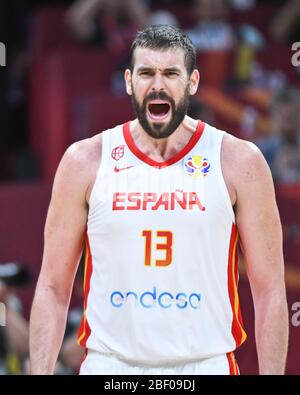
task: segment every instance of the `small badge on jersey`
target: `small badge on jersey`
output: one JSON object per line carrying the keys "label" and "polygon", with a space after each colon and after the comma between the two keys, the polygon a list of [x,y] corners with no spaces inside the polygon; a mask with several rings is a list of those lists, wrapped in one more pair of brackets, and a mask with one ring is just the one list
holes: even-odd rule
{"label": "small badge on jersey", "polygon": [[203,177],[208,175],[207,174],[209,173],[211,165],[210,164],[208,160],[208,159],[203,156],[197,155],[192,155],[194,156],[189,156],[185,162],[185,169],[189,175],[190,176],[194,179],[198,179]]}
{"label": "small badge on jersey", "polygon": [[125,146],[123,145],[121,145],[116,147],[112,150],[111,155],[111,156],[114,160],[118,161],[120,159],[124,156],[124,152]]}

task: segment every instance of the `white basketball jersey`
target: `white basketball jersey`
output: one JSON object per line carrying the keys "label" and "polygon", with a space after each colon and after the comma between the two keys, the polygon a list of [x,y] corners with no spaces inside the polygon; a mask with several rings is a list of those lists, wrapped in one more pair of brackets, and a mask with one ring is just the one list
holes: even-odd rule
{"label": "white basketball jersey", "polygon": [[130,122],[102,133],[102,159],[90,198],[86,242],[86,253],[84,314],[78,337],[79,343],[86,348],[130,362],[137,362],[148,365],[194,361],[230,353],[243,343],[246,337],[241,318],[237,289],[238,275],[237,229],[229,195],[223,177],[221,167],[221,145],[224,132],[200,121],[197,129],[186,146],[172,158],[162,162],[155,162],[138,149],[130,134]]}

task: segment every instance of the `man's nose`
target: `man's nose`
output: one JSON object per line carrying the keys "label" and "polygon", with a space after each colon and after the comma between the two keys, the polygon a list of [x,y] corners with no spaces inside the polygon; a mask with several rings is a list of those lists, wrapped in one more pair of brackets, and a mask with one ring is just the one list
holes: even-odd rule
{"label": "man's nose", "polygon": [[165,90],[165,86],[163,76],[159,73],[158,72],[153,76],[152,83],[152,91],[158,91]]}

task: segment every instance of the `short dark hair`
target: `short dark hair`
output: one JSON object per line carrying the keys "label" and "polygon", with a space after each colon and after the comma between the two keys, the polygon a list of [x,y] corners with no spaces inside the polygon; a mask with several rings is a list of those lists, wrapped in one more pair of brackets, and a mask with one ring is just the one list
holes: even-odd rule
{"label": "short dark hair", "polygon": [[179,29],[173,26],[167,25],[158,25],[156,26],[151,26],[139,32],[136,37],[131,46],[129,55],[130,57],[130,68],[133,72],[134,64],[134,53],[137,48],[162,49],[183,49],[185,53],[185,64],[187,71],[190,76],[193,70],[197,68],[196,55],[196,51],[194,46],[190,38]]}

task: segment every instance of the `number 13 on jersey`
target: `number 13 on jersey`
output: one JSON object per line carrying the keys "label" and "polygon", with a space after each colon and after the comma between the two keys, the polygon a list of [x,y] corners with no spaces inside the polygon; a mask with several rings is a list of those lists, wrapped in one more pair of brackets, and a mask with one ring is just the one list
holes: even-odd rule
{"label": "number 13 on jersey", "polygon": [[[144,262],[145,266],[151,266],[162,267],[170,265],[172,263],[173,253],[173,234],[171,231],[163,230],[151,231],[153,230],[143,230],[142,235],[144,238]],[[154,248],[156,252],[157,251],[164,251],[164,259],[158,259],[152,258],[152,252]]]}

